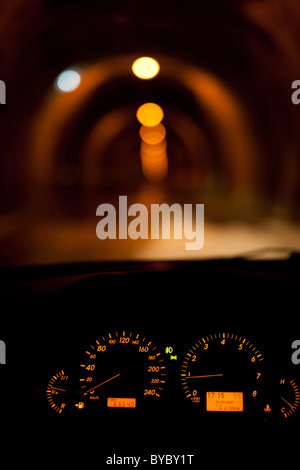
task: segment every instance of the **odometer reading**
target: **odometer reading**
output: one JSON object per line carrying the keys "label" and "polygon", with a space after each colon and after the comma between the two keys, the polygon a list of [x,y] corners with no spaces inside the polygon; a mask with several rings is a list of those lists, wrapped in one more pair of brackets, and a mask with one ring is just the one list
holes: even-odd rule
{"label": "odometer reading", "polygon": [[136,399],[132,398],[113,398],[109,397],[107,400],[107,407],[122,408],[135,408],[136,406]]}
{"label": "odometer reading", "polygon": [[141,333],[121,331],[116,331],[100,337],[86,348],[83,359],[80,365],[81,370],[80,379],[80,388],[83,400],[86,404],[92,401],[96,402],[107,408],[135,408],[144,400],[151,400],[160,398],[166,382],[166,368],[163,353],[148,339],[144,337]]}
{"label": "odometer reading", "polygon": [[243,412],[243,393],[231,392],[206,392],[206,410],[209,411],[235,412]]}

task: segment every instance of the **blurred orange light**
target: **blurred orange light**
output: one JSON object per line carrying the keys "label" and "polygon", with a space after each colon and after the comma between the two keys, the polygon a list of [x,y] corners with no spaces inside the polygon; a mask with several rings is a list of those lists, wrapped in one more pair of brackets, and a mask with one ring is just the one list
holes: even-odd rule
{"label": "blurred orange light", "polygon": [[163,179],[166,175],[168,171],[168,160],[166,148],[166,140],[155,145],[148,144],[144,142],[141,143],[141,149],[140,154],[142,166],[143,173],[146,179],[150,181],[159,181]]}
{"label": "blurred orange light", "polygon": [[160,67],[158,61],[150,57],[140,57],[133,62],[132,66],[132,70],[135,76],[136,76],[141,79],[149,79],[153,78],[159,73]]}
{"label": "blurred orange light", "polygon": [[162,180],[167,175],[168,169],[168,162],[167,158],[163,158],[159,163],[155,165],[151,165],[147,164],[143,159],[142,162],[142,167],[143,173],[146,179],[147,179],[154,182]]}
{"label": "blurred orange light", "polygon": [[143,142],[153,145],[158,144],[163,141],[166,135],[166,130],[163,124],[161,123],[156,126],[152,127],[141,126],[139,134]]}
{"label": "blurred orange light", "polygon": [[158,105],[154,103],[145,103],[138,108],[137,113],[136,115],[139,122],[143,125],[148,127],[152,127],[156,126],[162,121],[164,114],[162,108]]}
{"label": "blurred orange light", "polygon": [[154,156],[150,156],[145,153],[146,152],[141,151],[140,155],[141,157],[142,163],[146,166],[152,167],[153,168],[160,165],[162,161],[167,159],[167,155],[166,151],[164,151],[161,153]]}
{"label": "blurred orange light", "polygon": [[164,139],[164,141],[159,143],[159,144],[154,145],[148,144],[144,142],[141,143],[141,151],[151,157],[154,157],[163,153],[166,151],[166,142]]}

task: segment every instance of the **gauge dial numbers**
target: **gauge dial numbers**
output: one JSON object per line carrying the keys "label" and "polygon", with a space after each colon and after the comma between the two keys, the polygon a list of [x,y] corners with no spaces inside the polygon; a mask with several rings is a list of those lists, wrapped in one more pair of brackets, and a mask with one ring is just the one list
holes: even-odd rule
{"label": "gauge dial numbers", "polygon": [[166,385],[166,368],[164,356],[154,344],[140,333],[136,332],[117,331],[103,336],[87,347],[80,365],[80,374],[79,383],[81,394],[81,401],[90,407],[92,402],[106,408],[123,408],[130,409],[137,408],[145,401],[155,401],[159,399]]}
{"label": "gauge dial numbers", "polygon": [[222,412],[253,413],[261,399],[261,388],[263,376],[263,357],[259,350],[248,340],[241,336],[230,333],[219,333],[201,338],[189,349],[184,358],[181,369],[181,381],[183,390],[187,399],[198,406],[203,413]]}
{"label": "gauge dial numbers", "polygon": [[292,380],[285,378],[280,378],[280,408],[281,414],[284,418],[288,418],[294,414],[297,410],[299,406],[300,400],[300,393],[298,385]]}
{"label": "gauge dial numbers", "polygon": [[68,403],[68,399],[70,391],[70,383],[69,376],[65,374],[63,369],[56,374],[52,377],[48,384],[46,392],[48,402],[53,411],[60,414],[66,409]]}

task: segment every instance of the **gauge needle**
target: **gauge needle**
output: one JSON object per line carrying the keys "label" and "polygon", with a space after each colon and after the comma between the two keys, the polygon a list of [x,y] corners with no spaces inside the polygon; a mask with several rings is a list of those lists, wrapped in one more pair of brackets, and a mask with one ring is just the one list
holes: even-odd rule
{"label": "gauge needle", "polygon": [[213,377],[223,376],[223,374],[211,374],[213,375],[209,375],[193,376],[187,376],[186,379],[198,378]]}
{"label": "gauge needle", "polygon": [[110,381],[114,379],[119,376],[121,375],[119,374],[116,375],[110,378],[105,381],[104,381],[96,386],[86,391],[84,394],[85,395],[91,391]]}
{"label": "gauge needle", "polygon": [[282,397],[280,398],[286,403],[293,409],[294,409],[294,406],[292,405],[286,400]]}
{"label": "gauge needle", "polygon": [[49,387],[52,389],[61,391],[65,391],[67,390],[55,387]]}

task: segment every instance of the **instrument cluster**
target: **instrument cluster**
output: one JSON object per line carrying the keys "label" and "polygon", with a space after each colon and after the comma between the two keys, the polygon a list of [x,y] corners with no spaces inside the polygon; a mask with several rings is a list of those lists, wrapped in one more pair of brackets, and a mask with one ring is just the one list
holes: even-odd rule
{"label": "instrument cluster", "polygon": [[275,369],[269,350],[265,350],[265,345],[246,335],[230,331],[221,330],[207,335],[203,332],[200,325],[195,325],[193,334],[176,340],[169,334],[168,341],[156,341],[155,331],[151,329],[152,335],[144,329],[104,329],[93,333],[92,340],[74,348],[71,365],[61,356],[59,360],[61,367],[54,371],[47,383],[40,384],[43,392],[40,398],[40,405],[43,409],[47,403],[50,414],[73,418],[80,415],[86,418],[96,419],[100,416],[108,420],[118,414],[131,420],[137,416],[150,415],[171,416],[176,412],[178,416],[183,415],[192,422],[198,420],[205,422],[209,420],[224,422],[231,420],[239,422],[264,423],[298,422],[300,415],[300,398],[298,370],[289,365],[281,371]]}
{"label": "instrument cluster", "polygon": [[2,302],[9,307],[10,314],[2,319],[2,338],[6,345],[7,365],[0,368],[4,386],[1,390],[0,412],[10,422],[13,411],[26,436],[28,424],[35,430],[35,440],[41,444],[48,439],[55,446],[69,438],[70,446],[79,448],[83,459],[87,447],[96,455],[100,440],[104,455],[123,446],[123,455],[131,448],[140,449],[140,438],[145,449],[161,447],[165,454],[168,449],[181,448],[186,454],[190,445],[199,452],[199,448],[214,450],[216,442],[226,453],[228,448],[255,441],[263,451],[266,435],[271,443],[279,435],[291,439],[300,423],[300,335],[297,329],[296,312],[299,272],[286,265],[247,264],[243,262],[237,265],[206,263],[166,263],[155,265],[107,266],[101,271],[89,267],[83,272],[72,267],[32,271],[4,278],[1,287]]}

